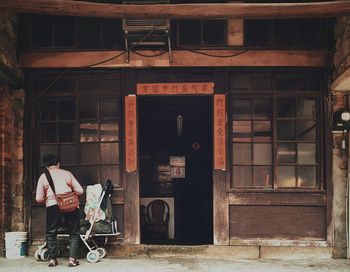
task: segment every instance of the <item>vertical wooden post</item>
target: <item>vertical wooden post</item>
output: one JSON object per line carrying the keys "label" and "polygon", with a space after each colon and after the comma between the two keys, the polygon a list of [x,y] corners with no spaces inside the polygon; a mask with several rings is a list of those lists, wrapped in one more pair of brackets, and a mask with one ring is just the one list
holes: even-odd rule
{"label": "vertical wooden post", "polygon": [[140,244],[139,200],[139,175],[137,169],[138,160],[137,155],[137,125],[136,102],[136,95],[130,95],[125,97],[125,166],[126,174],[125,197],[125,216],[124,220],[125,224],[125,244]]}
{"label": "vertical wooden post", "polygon": [[214,97],[214,136],[214,159],[213,182],[213,207],[214,245],[229,245],[229,229],[228,202],[226,190],[226,118],[226,103],[225,94],[215,94]]}

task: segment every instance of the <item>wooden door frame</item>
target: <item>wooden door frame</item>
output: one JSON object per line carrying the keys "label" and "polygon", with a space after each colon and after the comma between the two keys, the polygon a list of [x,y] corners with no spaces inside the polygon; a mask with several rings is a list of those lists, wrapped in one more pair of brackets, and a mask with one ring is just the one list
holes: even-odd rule
{"label": "wooden door frame", "polygon": [[[128,145],[130,140],[134,141],[133,145],[136,149],[136,164],[125,164],[126,179],[125,190],[125,242],[128,244],[140,244],[140,210],[139,203],[140,203],[138,158],[138,138],[137,97],[148,95],[156,96],[167,95],[171,96],[200,95],[208,95],[212,96],[212,106],[213,151],[214,158],[213,162],[213,185],[212,189],[213,195],[213,245],[229,245],[229,213],[228,200],[226,190],[227,132],[227,122],[226,118],[227,114],[227,101],[225,93],[214,93],[214,82],[203,82],[199,83],[165,83],[137,84],[136,94],[124,96],[124,115],[125,147],[124,151],[125,159],[129,150]],[[126,105],[130,100],[134,101],[134,108],[132,108],[133,114],[136,114],[135,122],[131,122],[130,115],[130,108]],[[214,102],[219,100],[224,103],[221,108],[223,114],[218,118],[218,109]],[[214,159],[218,157],[218,147],[224,151],[223,155],[220,157],[221,163]],[[135,137],[130,137],[130,133],[125,129],[136,132]],[[221,130],[220,135],[215,132],[215,128]],[[130,130],[130,123],[134,128]]]}

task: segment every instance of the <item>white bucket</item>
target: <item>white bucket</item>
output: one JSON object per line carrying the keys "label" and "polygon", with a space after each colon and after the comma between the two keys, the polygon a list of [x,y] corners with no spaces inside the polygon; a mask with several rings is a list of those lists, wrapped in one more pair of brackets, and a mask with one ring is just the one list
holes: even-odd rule
{"label": "white bucket", "polygon": [[5,242],[6,258],[13,259],[23,258],[23,257],[27,256],[27,232],[6,232],[5,235]]}

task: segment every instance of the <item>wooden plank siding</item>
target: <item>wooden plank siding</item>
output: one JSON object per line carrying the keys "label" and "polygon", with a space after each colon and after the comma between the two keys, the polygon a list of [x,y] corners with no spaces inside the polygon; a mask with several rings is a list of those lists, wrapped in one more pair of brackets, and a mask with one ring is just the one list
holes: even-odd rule
{"label": "wooden plank siding", "polygon": [[293,193],[273,192],[254,192],[246,193],[240,192],[242,193],[228,193],[228,201],[229,205],[257,205],[261,206],[274,205],[304,206],[306,205],[315,206],[319,206],[321,207],[326,206],[326,193],[313,193],[297,192]]}
{"label": "wooden plank siding", "polygon": [[[173,59],[173,64],[169,63],[168,53],[154,58],[144,57],[130,51],[130,62],[126,63],[126,57],[123,51],[75,52],[53,52],[21,53],[19,56],[19,64],[21,68],[104,68],[123,67],[127,68],[148,67],[207,67],[205,66],[218,67],[226,66],[235,67],[274,67],[278,66],[291,67],[325,67],[327,64],[327,56],[326,51],[320,50],[199,50],[195,51],[179,50],[172,51]],[[145,51],[138,51],[145,55],[158,55],[161,51]],[[101,62],[111,59],[112,60],[102,63]],[[112,59],[111,58],[120,55],[119,57]],[[97,63],[101,64],[93,65]]]}
{"label": "wooden plank siding", "polygon": [[229,211],[230,225],[230,239],[240,238],[241,239],[253,238],[260,239],[277,239],[298,240],[309,239],[326,240],[326,207],[302,206],[284,206],[278,205],[264,206],[252,205],[248,206],[236,205],[230,205]]}

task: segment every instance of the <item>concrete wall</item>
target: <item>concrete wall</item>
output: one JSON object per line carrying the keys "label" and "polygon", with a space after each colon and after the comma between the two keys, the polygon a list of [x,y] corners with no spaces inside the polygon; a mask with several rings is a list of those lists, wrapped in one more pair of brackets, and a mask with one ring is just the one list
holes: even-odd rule
{"label": "concrete wall", "polygon": [[[332,182],[333,200],[332,207],[334,235],[334,243],[333,256],[336,258],[346,258],[346,252],[347,248],[346,239],[346,199],[347,175],[348,171],[349,147],[346,151],[341,149],[341,142],[344,137],[348,139],[349,135],[345,135],[341,134],[333,134],[333,152],[332,161],[333,165],[332,174]],[[335,80],[345,71],[350,67],[350,16],[338,17],[337,19],[335,27],[336,50],[334,56],[334,63],[333,80]],[[347,93],[341,92],[334,92],[332,95],[332,112],[334,112],[341,108],[349,109],[348,97]]]}

